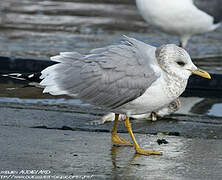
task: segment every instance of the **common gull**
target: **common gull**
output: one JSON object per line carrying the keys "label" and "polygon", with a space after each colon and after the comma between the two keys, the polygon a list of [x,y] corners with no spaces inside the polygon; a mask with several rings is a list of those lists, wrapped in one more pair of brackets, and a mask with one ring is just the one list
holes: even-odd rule
{"label": "common gull", "polygon": [[67,95],[79,98],[83,101],[106,109],[115,113],[115,119],[111,133],[112,135],[112,143],[122,145],[133,145],[121,137],[117,134],[118,117],[121,113],[126,115],[125,125],[133,142],[136,153],[146,155],[160,155],[163,153],[150,150],[144,150],[138,144],[134,136],[129,119],[130,116],[152,112],[166,106],[171,102],[180,96],[185,89],[188,79],[191,74],[195,74],[210,79],[210,75],[205,71],[197,68],[192,62],[189,55],[184,49],[172,44],[168,44],[157,48],[144,43],[133,38],[130,38],[125,36],[122,43],[92,50],[87,56],[76,52],[65,52],[50,59],[59,63],[46,68],[42,72],[40,85],[44,86],[44,93],[49,93],[53,95]]}
{"label": "common gull", "polygon": [[198,34],[202,34],[207,32],[212,31],[219,27],[221,25],[222,17],[222,0],[136,0],[137,7],[142,16],[149,24],[153,25],[158,28],[162,31],[171,34],[176,35],[180,37],[180,46],[184,48],[191,36]]}

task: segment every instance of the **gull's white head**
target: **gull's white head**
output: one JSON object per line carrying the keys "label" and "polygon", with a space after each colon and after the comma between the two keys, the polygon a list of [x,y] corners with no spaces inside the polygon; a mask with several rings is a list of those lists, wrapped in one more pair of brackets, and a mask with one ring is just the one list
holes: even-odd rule
{"label": "gull's white head", "polygon": [[156,49],[156,57],[159,64],[164,71],[170,75],[175,76],[183,80],[187,80],[191,74],[195,74],[203,77],[206,78],[210,79],[210,75],[207,72],[200,69],[195,66],[192,61],[188,53],[184,49],[177,46],[173,44],[167,44],[169,45],[164,45]]}

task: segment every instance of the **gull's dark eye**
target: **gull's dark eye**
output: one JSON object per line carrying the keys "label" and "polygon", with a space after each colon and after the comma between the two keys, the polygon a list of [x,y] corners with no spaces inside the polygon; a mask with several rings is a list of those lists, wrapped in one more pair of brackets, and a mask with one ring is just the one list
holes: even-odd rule
{"label": "gull's dark eye", "polygon": [[185,64],[183,61],[177,61],[177,63],[178,65],[183,67]]}

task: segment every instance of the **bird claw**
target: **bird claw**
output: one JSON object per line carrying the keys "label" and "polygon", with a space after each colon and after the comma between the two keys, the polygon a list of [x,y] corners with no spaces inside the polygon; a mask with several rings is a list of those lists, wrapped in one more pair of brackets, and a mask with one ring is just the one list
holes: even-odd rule
{"label": "bird claw", "polygon": [[151,155],[162,155],[162,152],[158,152],[151,150],[146,150],[139,148],[137,148],[136,151],[137,154],[148,156]]}
{"label": "bird claw", "polygon": [[130,142],[122,138],[116,134],[117,135],[113,135],[112,137],[112,141],[113,145],[122,146],[133,146]]}

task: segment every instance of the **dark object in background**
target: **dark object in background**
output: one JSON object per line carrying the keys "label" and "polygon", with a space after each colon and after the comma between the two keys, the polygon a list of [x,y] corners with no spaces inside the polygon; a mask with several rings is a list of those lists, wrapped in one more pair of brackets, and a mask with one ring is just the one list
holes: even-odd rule
{"label": "dark object in background", "polygon": [[159,145],[164,144],[168,144],[168,141],[164,139],[158,139],[157,142]]}

